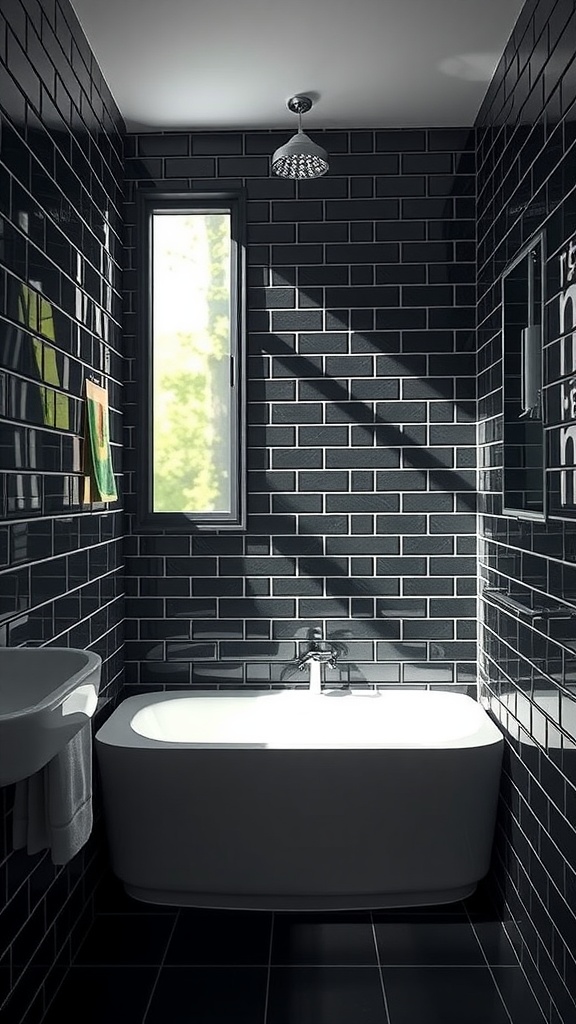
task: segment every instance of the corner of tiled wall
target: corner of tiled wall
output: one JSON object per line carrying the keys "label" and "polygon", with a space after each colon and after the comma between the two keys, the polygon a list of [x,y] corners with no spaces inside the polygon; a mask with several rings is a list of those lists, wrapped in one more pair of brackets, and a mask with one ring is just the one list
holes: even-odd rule
{"label": "corner of tiled wall", "polygon": [[[121,503],[82,506],[82,407],[84,380],[91,375],[108,387],[115,471],[120,474],[122,352],[120,330],[120,295],[123,123],[68,0],[0,1],[0,521],[0,644],[77,646],[95,651],[103,658],[101,699],[114,699],[122,681],[123,600]],[[93,836],[69,866],[55,868],[47,851],[32,856],[12,849],[13,785],[0,789],[0,1017],[8,1023],[37,1022],[62,977],[79,940],[91,922],[93,890],[101,872],[102,827],[97,819]]]}
{"label": "corner of tiled wall", "polygon": [[[576,196],[573,173],[576,133],[576,66],[574,55],[576,11],[572,0],[531,0],[523,9],[478,116],[478,342],[480,582],[481,586],[479,661],[483,698],[502,725],[507,738],[493,872],[505,916],[521,942],[521,961],[549,1022],[567,1024],[576,1017],[576,766],[576,699],[573,633],[576,610],[575,523],[553,498],[559,469],[553,458],[560,424],[558,400],[560,255],[576,229]],[[546,410],[549,516],[546,522],[530,522],[502,514],[502,440],[501,273],[524,243],[544,227],[546,237],[547,273],[544,400]],[[543,610],[543,616],[513,612],[483,597],[486,586],[512,593],[520,608]]]}

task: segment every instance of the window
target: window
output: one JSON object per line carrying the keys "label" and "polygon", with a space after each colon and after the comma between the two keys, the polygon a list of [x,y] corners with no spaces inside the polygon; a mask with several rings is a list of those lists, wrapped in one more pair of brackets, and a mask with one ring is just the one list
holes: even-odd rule
{"label": "window", "polygon": [[138,370],[140,380],[141,430],[135,441],[140,450],[139,523],[142,528],[165,528],[181,530],[243,528],[245,512],[244,370],[243,349],[244,319],[244,286],[243,201],[240,193],[163,194],[145,192],[139,196],[139,228],[142,240],[140,321],[143,350]]}

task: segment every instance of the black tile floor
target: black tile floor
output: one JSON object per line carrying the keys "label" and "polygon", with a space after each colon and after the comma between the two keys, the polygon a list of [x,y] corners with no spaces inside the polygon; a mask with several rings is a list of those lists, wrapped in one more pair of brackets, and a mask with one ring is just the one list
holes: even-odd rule
{"label": "black tile floor", "polygon": [[44,1020],[44,1024],[58,1024],[80,1010],[83,1024],[262,1024],[544,1024],[544,1020],[521,970],[511,941],[482,896],[442,907],[396,912],[309,914],[209,911],[156,907],[130,900],[115,883],[108,883],[98,900],[95,921]]}

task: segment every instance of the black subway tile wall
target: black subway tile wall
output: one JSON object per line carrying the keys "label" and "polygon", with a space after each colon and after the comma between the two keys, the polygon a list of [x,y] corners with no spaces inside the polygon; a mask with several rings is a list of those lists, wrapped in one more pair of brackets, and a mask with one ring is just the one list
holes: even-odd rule
{"label": "black subway tile wall", "polygon": [[[139,689],[307,685],[293,663],[316,625],[345,650],[329,681],[476,690],[476,575],[480,568],[480,678],[482,699],[502,725],[507,738],[492,878],[548,1024],[569,1024],[576,1016],[576,695],[573,634],[576,611],[576,532],[573,512],[562,513],[558,465],[548,473],[549,518],[543,522],[512,518],[502,513],[502,387],[500,275],[526,240],[543,227],[546,232],[547,280],[544,394],[549,457],[558,451],[561,420],[560,261],[576,231],[576,61],[574,0],[527,0],[473,128],[313,132],[330,154],[330,172],[320,180],[297,182],[272,177],[269,157],[290,132],[164,132],[129,135],[67,0],[0,1],[0,645],[88,646],[103,656],[102,700],[95,726],[120,695]],[[184,535],[137,532],[138,366],[136,192],[150,187],[165,190],[244,188],[247,200],[248,529]],[[53,867],[48,853],[13,852],[11,839],[14,786],[0,790],[0,1017],[9,1024],[39,1023],[91,921],[103,847],[98,814],[93,838],[67,869]],[[115,471],[123,474],[127,515],[124,529],[120,504],[82,506],[83,383],[90,376],[108,387]],[[513,596],[517,608],[496,606],[484,590],[496,588]],[[120,331],[120,266],[124,271],[123,335]]]}
{"label": "black subway tile wall", "polygon": [[134,475],[138,445],[136,376],[139,353],[136,302],[135,196],[138,189],[245,188],[247,197],[248,523],[246,532],[189,536],[139,535],[128,528],[126,680],[128,685],[259,686],[305,684],[292,662],[316,625],[348,647],[332,680],[469,687],[475,680],[475,162],[473,130],[432,130],[314,132],[332,156],[328,176],[298,183],[270,176],[270,156],[288,132],[135,134],[127,136],[125,338],[127,361],[125,457],[128,519],[131,523],[137,500]]}
{"label": "black subway tile wall", "polygon": [[[120,472],[120,236],[122,173],[122,121],[68,1],[44,0],[40,3],[0,0],[0,416],[0,644],[73,646],[95,650],[103,658],[102,699],[116,695],[122,676],[123,600],[120,504],[82,506],[82,401],[85,378],[92,377],[108,386],[115,467]],[[47,851],[32,856],[12,849],[13,785],[0,790],[0,1017],[7,1022],[37,1021],[60,981],[80,936],[91,923],[91,895],[99,875],[100,843],[98,831],[68,867],[54,867]]]}
{"label": "black subway tile wall", "polygon": [[[522,961],[547,1018],[553,1024],[568,1024],[576,1018],[576,701],[574,654],[576,530],[557,502],[555,472],[549,473],[550,516],[546,522],[533,522],[502,515],[502,445],[501,272],[532,234],[544,227],[547,247],[544,412],[550,439],[558,431],[558,410],[552,400],[560,374],[559,349],[560,258],[576,228],[575,156],[576,84],[574,53],[576,10],[572,0],[531,0],[523,10],[478,117],[479,440],[481,470],[479,476],[480,572],[482,589],[499,588],[511,595],[527,613],[496,607],[488,595],[481,600],[480,669],[483,696],[501,722],[507,738],[495,860],[495,876],[511,917],[516,921],[523,944]],[[544,610],[544,616],[530,614],[530,610]]]}

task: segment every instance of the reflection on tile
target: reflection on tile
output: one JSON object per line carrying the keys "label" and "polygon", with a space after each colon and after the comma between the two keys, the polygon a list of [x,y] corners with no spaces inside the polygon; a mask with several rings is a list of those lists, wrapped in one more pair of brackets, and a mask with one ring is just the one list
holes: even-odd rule
{"label": "reflection on tile", "polygon": [[452,968],[446,967],[383,967],[382,972],[391,1024],[470,1024],[511,1024],[499,993],[486,966]]}
{"label": "reflection on tile", "polygon": [[496,983],[512,1018],[514,1024],[544,1024],[544,1016],[532,992],[520,967],[496,966],[493,970]]}
{"label": "reflection on tile", "polygon": [[374,967],[291,967],[277,966],[271,968],[268,1003],[267,1024],[349,1024],[360,1021],[364,1024],[387,1024],[387,1020],[379,973]]}
{"label": "reflection on tile", "polygon": [[382,965],[482,965],[484,961],[480,946],[469,923],[449,918],[443,921],[429,922],[420,920],[390,923],[376,922],[375,929],[379,959]]}
{"label": "reflection on tile", "polygon": [[273,964],[295,965],[316,964],[331,965],[376,964],[376,953],[369,914],[359,915],[285,915],[276,914],[275,918],[271,960]]}
{"label": "reflection on tile", "polygon": [[512,966],[518,966],[518,955],[501,922],[497,921],[474,921],[473,926],[484,955],[489,965]]}

